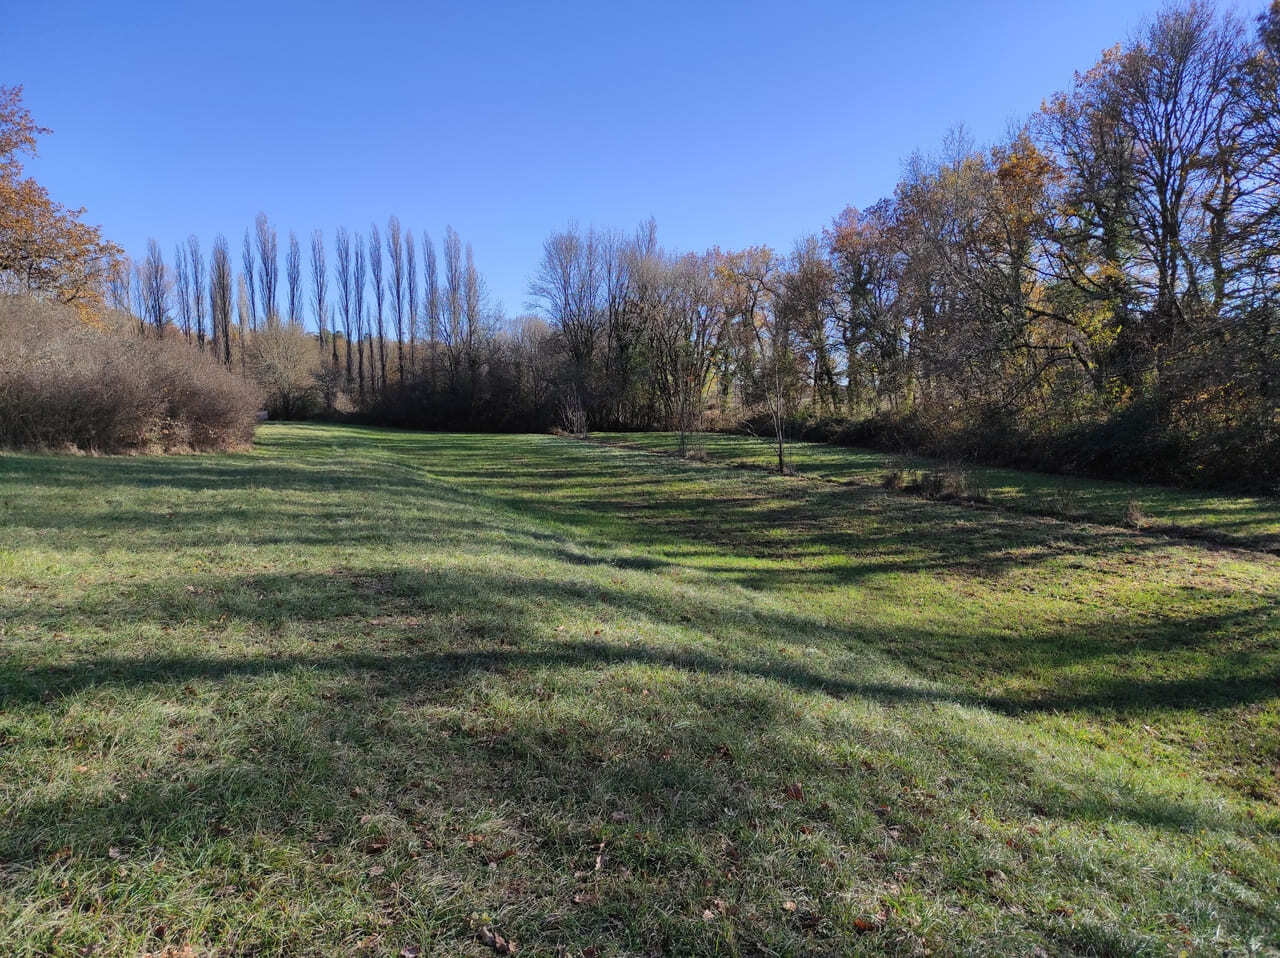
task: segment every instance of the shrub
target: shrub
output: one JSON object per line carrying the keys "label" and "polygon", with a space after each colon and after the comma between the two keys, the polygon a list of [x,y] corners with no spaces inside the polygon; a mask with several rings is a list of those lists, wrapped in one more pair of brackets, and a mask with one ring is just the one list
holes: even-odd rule
{"label": "shrub", "polygon": [[1070,518],[1076,516],[1079,512],[1080,494],[1077,486],[1069,482],[1059,482],[1048,498],[1048,511],[1057,515]]}
{"label": "shrub", "polygon": [[290,419],[305,419],[318,412],[323,405],[325,392],[321,378],[326,368],[320,348],[316,340],[298,326],[282,325],[258,331],[249,341],[246,350],[246,363],[249,374],[262,389],[268,414],[271,418]]}
{"label": "shrub", "polygon": [[882,479],[881,483],[882,487],[888,490],[899,491],[905,489],[908,484],[907,476],[904,470],[900,469],[895,469],[886,473]]}
{"label": "shrub", "polygon": [[1140,503],[1137,499],[1131,499],[1127,505],[1125,519],[1125,524],[1129,527],[1135,529],[1143,529],[1148,523],[1148,519]]}
{"label": "shrub", "polygon": [[89,325],[68,309],[16,296],[0,296],[0,446],[15,448],[75,449],[90,452],[209,450],[233,448],[251,441],[260,403],[257,390],[184,342],[152,340]]}
{"label": "shrub", "polygon": [[916,490],[926,498],[936,500],[963,500],[975,502],[984,502],[988,500],[987,489],[973,474],[955,464],[947,464],[940,469],[923,473]]}

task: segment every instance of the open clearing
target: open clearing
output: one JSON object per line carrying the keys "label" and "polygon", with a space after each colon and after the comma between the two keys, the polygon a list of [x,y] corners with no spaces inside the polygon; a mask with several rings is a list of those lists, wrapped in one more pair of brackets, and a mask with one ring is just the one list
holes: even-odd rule
{"label": "open clearing", "polygon": [[0,954],[137,954],[190,944],[197,954],[494,954],[501,935],[525,954],[1037,954],[1275,953],[1280,937],[1280,558],[1270,554],[998,510],[934,503],[861,485],[805,481],[546,436],[428,435],[324,426],[268,425],[249,455],[158,458],[0,457]]}
{"label": "open clearing", "polygon": [[[991,503],[1015,511],[1116,524],[1126,523],[1131,502],[1140,508],[1145,528],[1155,531],[1167,530],[1280,553],[1280,498],[1238,495],[1040,473],[967,464],[961,467]],[[941,460],[822,443],[798,442],[786,444],[787,461],[802,476],[840,483],[880,486],[888,472],[899,470],[911,476],[947,467]],[[769,439],[723,434],[700,434],[691,441],[712,463],[776,469],[776,449]],[[679,445],[675,433],[605,433],[592,435],[597,441],[655,452],[674,453]]]}

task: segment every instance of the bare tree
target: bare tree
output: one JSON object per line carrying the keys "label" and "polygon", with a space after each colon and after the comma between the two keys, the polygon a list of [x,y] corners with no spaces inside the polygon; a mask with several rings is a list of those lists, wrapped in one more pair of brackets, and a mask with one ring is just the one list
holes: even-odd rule
{"label": "bare tree", "polygon": [[127,314],[131,312],[130,287],[134,269],[132,261],[126,256],[121,256],[112,266],[107,275],[108,289],[108,303],[111,308]]}
{"label": "bare tree", "polygon": [[407,311],[407,321],[409,336],[409,364],[411,378],[417,375],[417,336],[420,318],[419,313],[419,303],[415,240],[412,231],[407,230],[404,238]]}
{"label": "bare tree", "polygon": [[447,360],[449,387],[452,392],[457,388],[464,347],[462,326],[464,321],[462,301],[463,293],[463,280],[460,239],[450,225],[445,230],[444,253],[445,262],[443,300],[445,314],[441,332]]}
{"label": "bare tree", "polygon": [[[365,382],[365,343],[366,335],[364,309],[364,298],[366,278],[366,261],[365,246],[359,234],[355,234],[353,245],[353,304],[357,349],[357,369],[358,395],[362,405],[366,397]],[[370,365],[372,368],[372,350],[370,346]]]}
{"label": "bare tree", "polygon": [[[373,223],[368,242],[368,262],[373,295],[375,312],[374,316],[378,350],[377,378],[371,385],[371,391],[386,390],[385,320],[385,292],[381,238],[377,225]],[[374,370],[372,347],[371,345],[371,379],[375,378],[372,374]]]}
{"label": "bare tree", "polygon": [[404,246],[400,222],[394,214],[388,221],[387,246],[391,268],[391,274],[389,282],[394,316],[397,346],[398,385],[403,388],[405,381],[405,311],[406,303]]}
{"label": "bare tree", "polygon": [[266,323],[269,328],[279,324],[279,317],[277,305],[278,272],[278,240],[275,228],[271,226],[265,213],[260,212],[255,219],[257,246],[259,286]]}
{"label": "bare tree", "polygon": [[197,343],[202,350],[206,342],[206,310],[205,267],[198,236],[190,234],[187,241],[187,258],[191,281],[192,299]]}
{"label": "bare tree", "polygon": [[148,243],[148,254],[141,267],[141,281],[145,321],[151,325],[157,337],[163,338],[167,325],[170,320],[170,274],[164,262],[160,245],[152,238]]}
{"label": "bare tree", "polygon": [[425,231],[422,237],[422,244],[424,263],[424,321],[427,327],[428,349],[428,375],[430,390],[434,397],[437,390],[437,343],[441,325],[441,301],[436,252],[433,241]]}
{"label": "bare tree", "polygon": [[466,243],[463,273],[463,318],[464,324],[463,339],[468,370],[468,394],[474,410],[481,358],[480,345],[485,333],[482,316],[482,302],[483,294],[480,277],[476,268],[471,243]]}
{"label": "bare tree", "polygon": [[231,348],[230,337],[232,302],[232,270],[227,239],[220,235],[215,238],[211,260],[209,298],[212,320],[215,355],[226,365],[231,365]]}
{"label": "bare tree", "polygon": [[337,263],[337,275],[340,305],[345,343],[345,386],[349,390],[353,381],[353,360],[352,356],[354,291],[353,280],[352,246],[350,237],[345,227],[338,227],[335,243]]}
{"label": "bare tree", "polygon": [[246,370],[246,356],[251,339],[250,331],[255,321],[255,316],[250,296],[253,286],[252,276],[246,279],[246,275],[240,272],[237,276],[237,302],[239,350],[241,371],[243,375]]}
{"label": "bare tree", "polygon": [[[326,331],[326,321],[331,318],[327,305],[328,277],[326,265],[326,256],[322,232],[318,229],[312,233],[310,249],[311,286],[313,313],[322,349],[325,343]],[[336,329],[330,337],[333,366],[337,367]]]}
{"label": "bare tree", "polygon": [[[298,241],[292,229],[289,234],[288,247],[286,255],[286,276],[289,323],[302,329],[304,324],[302,315],[303,301],[301,282],[301,256]],[[323,342],[323,328],[321,324],[320,336]]]}
{"label": "bare tree", "polygon": [[790,330],[787,323],[787,312],[775,308],[782,264],[768,247],[754,247],[740,253],[727,255],[718,266],[726,317],[737,325],[754,344],[758,361],[758,373],[773,431],[779,473],[786,473],[785,436],[787,418],[792,409],[794,369]]}
{"label": "bare tree", "polygon": [[[242,250],[242,270],[241,275],[246,283],[244,291],[247,297],[244,311],[239,311],[239,321],[242,329],[256,329],[258,312],[255,279],[255,257],[250,230],[246,229],[243,239]],[[238,307],[240,298],[238,294],[237,299]],[[248,326],[244,326],[247,318]]]}
{"label": "bare tree", "polygon": [[191,276],[187,266],[186,252],[182,244],[175,244],[173,281],[179,329],[187,342],[191,343],[193,328],[193,308],[191,282]]}
{"label": "bare tree", "polygon": [[571,361],[574,386],[584,392],[589,391],[590,372],[606,317],[601,301],[604,275],[597,236],[593,229],[583,233],[574,223],[565,230],[552,235],[544,243],[543,256],[530,286],[531,301],[560,333]]}

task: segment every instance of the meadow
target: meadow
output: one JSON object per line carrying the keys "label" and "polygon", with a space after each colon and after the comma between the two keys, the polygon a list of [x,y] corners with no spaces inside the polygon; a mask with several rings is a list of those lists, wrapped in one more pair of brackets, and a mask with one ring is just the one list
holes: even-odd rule
{"label": "meadow", "polygon": [[[1280,498],[1047,474],[981,465],[949,463],[933,458],[813,442],[788,442],[785,446],[787,466],[806,478],[855,485],[882,485],[889,474],[898,472],[905,482],[919,481],[921,476],[947,470],[961,470],[977,497],[1001,508],[1036,515],[1119,524],[1134,525],[1131,507],[1136,510],[1137,524],[1148,531],[1161,531],[1280,553]],[[743,435],[703,434],[692,439],[697,454],[716,464],[776,470],[776,448],[770,439]],[[673,455],[679,448],[676,433],[595,433],[591,438],[605,443]]]}
{"label": "meadow", "polygon": [[[424,434],[330,425],[263,425],[250,453],[163,457],[0,455],[0,947],[2,955],[449,955],[1280,954],[1280,558],[1262,548],[1280,528],[1276,503],[1079,482],[1079,514],[1033,515],[1038,477],[992,476],[990,505],[932,501],[878,487],[885,462],[852,450],[797,449],[797,477],[751,468],[752,440],[705,439],[706,463],[652,454],[671,438],[602,437],[640,449],[542,435]],[[1171,528],[1125,529],[1113,511],[1136,497]]]}

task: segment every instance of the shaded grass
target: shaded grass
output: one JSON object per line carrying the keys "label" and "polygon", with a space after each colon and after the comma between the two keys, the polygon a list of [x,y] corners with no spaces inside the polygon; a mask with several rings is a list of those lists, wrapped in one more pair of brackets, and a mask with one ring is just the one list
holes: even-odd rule
{"label": "shaded grass", "polygon": [[0,952],[18,954],[138,953],[186,943],[217,954],[489,953],[474,931],[491,926],[532,953],[609,954],[1062,953],[1258,952],[1280,934],[1280,559],[1113,529],[925,502],[867,487],[806,483],[544,437],[426,435],[322,426],[268,426],[252,454],[151,460],[0,456]]}
{"label": "shaded grass", "polygon": [[[1280,497],[1219,494],[1161,486],[1105,481],[966,464],[961,467],[991,503],[1020,512],[1115,525],[1129,524],[1131,504],[1136,504],[1147,531],[1165,531],[1213,538],[1224,543],[1280,551]],[[917,478],[948,467],[941,460],[819,443],[799,442],[787,444],[789,461],[800,475],[835,482],[877,486],[893,471]],[[701,434],[694,441],[702,455],[715,464],[776,468],[776,452],[771,440],[735,435]],[[675,433],[601,433],[592,435],[594,440],[673,455],[679,446]]]}

